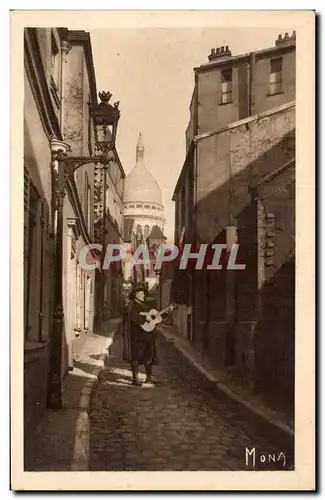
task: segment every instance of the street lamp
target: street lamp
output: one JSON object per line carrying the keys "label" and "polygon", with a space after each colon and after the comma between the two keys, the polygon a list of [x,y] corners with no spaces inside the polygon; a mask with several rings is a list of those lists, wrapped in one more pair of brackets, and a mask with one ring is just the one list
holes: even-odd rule
{"label": "street lamp", "polygon": [[102,101],[98,106],[98,104],[91,108],[91,113],[93,117],[95,125],[95,141],[97,149],[101,151],[105,154],[107,150],[112,149],[115,145],[117,126],[120,115],[118,107],[119,106],[119,102],[114,103],[114,106],[110,105],[109,101],[112,95],[110,92],[99,92],[99,97]]}
{"label": "street lamp", "polygon": [[70,146],[66,143],[56,139],[51,139],[51,150],[53,163],[55,226],[54,230],[56,238],[55,251],[55,282],[54,303],[53,322],[50,343],[50,363],[48,387],[48,407],[55,409],[61,409],[63,405],[62,390],[62,347],[64,323],[63,294],[63,283],[62,279],[63,267],[62,249],[63,241],[63,207],[67,184],[74,175],[77,169],[87,164],[101,164],[106,171],[111,160],[110,153],[114,149],[118,122],[120,117],[119,102],[114,103],[114,105],[109,104],[112,93],[103,91],[99,93],[100,103],[90,107],[90,112],[93,119],[96,152],[95,156],[69,156]]}

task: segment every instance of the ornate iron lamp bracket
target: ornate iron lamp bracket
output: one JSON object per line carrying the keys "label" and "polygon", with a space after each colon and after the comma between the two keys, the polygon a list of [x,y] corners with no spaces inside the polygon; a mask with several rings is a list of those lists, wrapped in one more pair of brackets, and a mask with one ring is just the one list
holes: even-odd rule
{"label": "ornate iron lamp bracket", "polygon": [[105,149],[100,155],[90,156],[68,156],[64,150],[60,149],[53,154],[53,160],[58,162],[58,170],[54,172],[55,180],[55,190],[57,205],[57,207],[62,206],[66,193],[66,188],[68,180],[73,177],[74,173],[83,166],[91,163],[96,164],[100,163],[105,171],[112,159],[108,153],[113,150],[113,147]]}

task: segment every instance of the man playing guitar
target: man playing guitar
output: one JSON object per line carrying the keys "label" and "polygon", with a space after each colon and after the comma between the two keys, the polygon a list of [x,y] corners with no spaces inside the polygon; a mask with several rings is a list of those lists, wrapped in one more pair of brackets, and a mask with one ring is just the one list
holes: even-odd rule
{"label": "man playing guitar", "polygon": [[124,348],[123,359],[131,363],[132,375],[132,385],[141,386],[142,384],[138,377],[139,369],[139,365],[144,365],[146,374],[146,378],[145,383],[152,383],[152,365],[157,363],[156,343],[153,333],[156,324],[161,322],[162,318],[162,314],[166,313],[174,307],[172,306],[160,312],[152,310],[145,301],[145,297],[147,291],[145,287],[141,285],[137,285],[133,291],[133,300],[130,301],[127,307],[128,324],[124,331]]}

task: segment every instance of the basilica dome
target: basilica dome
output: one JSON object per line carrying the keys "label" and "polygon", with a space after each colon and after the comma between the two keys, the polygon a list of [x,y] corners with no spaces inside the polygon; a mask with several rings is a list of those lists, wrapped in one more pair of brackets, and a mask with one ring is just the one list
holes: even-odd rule
{"label": "basilica dome", "polygon": [[134,168],[126,178],[124,185],[124,203],[137,202],[147,202],[162,205],[162,194],[159,186],[152,175],[146,168],[144,162],[144,148],[142,138],[140,133],[137,147],[136,164]]}

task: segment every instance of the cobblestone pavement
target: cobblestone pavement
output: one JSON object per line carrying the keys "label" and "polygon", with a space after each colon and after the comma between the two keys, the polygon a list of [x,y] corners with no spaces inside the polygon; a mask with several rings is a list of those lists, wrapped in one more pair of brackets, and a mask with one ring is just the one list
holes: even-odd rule
{"label": "cobblestone pavement", "polygon": [[[157,341],[159,364],[154,367],[155,385],[131,386],[131,373],[127,364],[121,362],[121,336],[116,337],[106,369],[103,374],[92,402],[89,468],[94,470],[253,470],[253,454],[248,457],[248,465],[246,465],[246,446],[250,451],[255,448],[255,470],[275,470],[292,469],[292,446],[291,439],[285,440],[282,436],[267,434],[251,413],[226,398],[207,391],[194,368],[188,365],[172,345],[158,334]],[[284,452],[286,459],[285,467],[283,457],[279,452]],[[144,381],[144,373],[140,376]]]}

